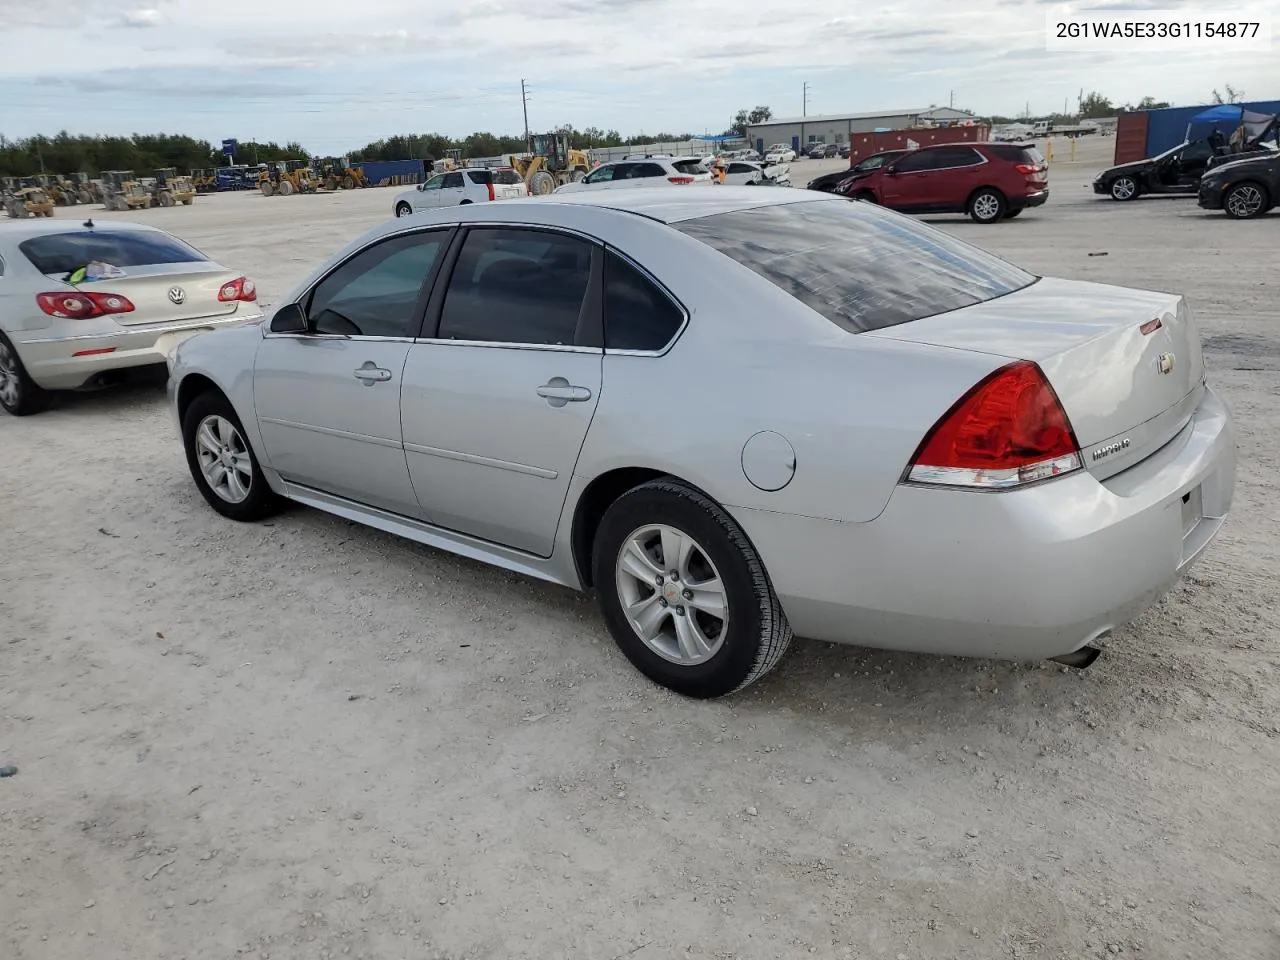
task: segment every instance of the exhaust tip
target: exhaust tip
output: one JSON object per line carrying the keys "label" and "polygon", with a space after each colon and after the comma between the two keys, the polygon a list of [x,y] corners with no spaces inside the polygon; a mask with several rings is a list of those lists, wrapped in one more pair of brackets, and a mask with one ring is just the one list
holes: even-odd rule
{"label": "exhaust tip", "polygon": [[1075,651],[1060,656],[1049,658],[1053,662],[1083,670],[1089,667],[1103,651],[1099,648],[1091,645],[1086,645]]}

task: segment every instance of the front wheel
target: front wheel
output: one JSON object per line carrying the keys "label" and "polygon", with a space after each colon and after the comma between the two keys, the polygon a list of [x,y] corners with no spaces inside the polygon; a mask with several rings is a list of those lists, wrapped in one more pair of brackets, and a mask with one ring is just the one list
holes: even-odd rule
{"label": "front wheel", "polygon": [[412,212],[411,206],[405,202],[399,202],[395,208],[395,216],[398,218],[410,215]]}
{"label": "front wheel", "polygon": [[1123,202],[1135,199],[1139,191],[1137,181],[1131,176],[1120,176],[1113,180],[1110,185],[1109,192],[1112,199]]}
{"label": "front wheel", "polygon": [[25,416],[42,412],[47,409],[52,399],[51,394],[32,381],[12,344],[4,335],[0,333],[0,407],[10,414],[16,416]]}
{"label": "front wheel", "polygon": [[1255,183],[1247,182],[1234,185],[1223,198],[1223,208],[1229,217],[1236,219],[1250,219],[1259,216],[1269,208],[1269,200],[1263,187]]}
{"label": "front wheel", "polygon": [[196,398],[185,413],[182,426],[185,451],[192,476],[200,492],[215,511],[231,519],[244,522],[256,521],[277,512],[281,501],[266,483],[255,455],[247,440],[243,426],[230,402],[218,392],[211,390]]}
{"label": "front wheel", "polygon": [[977,223],[987,224],[1000,221],[1005,216],[1006,204],[1004,197],[997,191],[991,188],[984,188],[975,193],[970,201],[968,214]]}
{"label": "front wheel", "polygon": [[557,185],[554,177],[549,172],[540,170],[535,173],[531,179],[530,184],[531,193],[536,196],[543,196],[551,194],[556,188]]}
{"label": "front wheel", "polygon": [[629,491],[609,507],[596,534],[593,555],[594,581],[603,615],[616,643],[632,664],[653,681],[686,696],[712,699],[739,690],[761,678],[779,662],[793,634],[771,585],[761,559],[739,526],[722,508],[701,493],[673,479],[658,479]]}

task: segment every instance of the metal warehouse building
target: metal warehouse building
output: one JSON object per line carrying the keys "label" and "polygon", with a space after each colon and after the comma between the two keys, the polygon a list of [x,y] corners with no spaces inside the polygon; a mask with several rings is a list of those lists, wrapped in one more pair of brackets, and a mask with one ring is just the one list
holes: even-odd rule
{"label": "metal warehouse building", "polygon": [[798,153],[802,145],[817,143],[848,143],[851,133],[871,133],[879,129],[900,129],[924,125],[976,120],[974,115],[966,111],[945,107],[927,108],[833,115],[819,115],[797,118],[775,119],[748,127],[748,141],[756,149],[761,152],[774,143],[789,143]]}

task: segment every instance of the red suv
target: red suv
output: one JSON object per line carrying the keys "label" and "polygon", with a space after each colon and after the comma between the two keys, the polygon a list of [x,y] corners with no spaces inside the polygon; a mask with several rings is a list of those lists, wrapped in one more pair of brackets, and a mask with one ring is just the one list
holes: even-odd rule
{"label": "red suv", "polygon": [[1033,145],[978,142],[930,146],[911,151],[865,176],[847,183],[847,197],[866,200],[906,213],[967,213],[978,223],[992,223],[1017,216],[1024,209],[1044,204],[1048,196],[1046,160]]}

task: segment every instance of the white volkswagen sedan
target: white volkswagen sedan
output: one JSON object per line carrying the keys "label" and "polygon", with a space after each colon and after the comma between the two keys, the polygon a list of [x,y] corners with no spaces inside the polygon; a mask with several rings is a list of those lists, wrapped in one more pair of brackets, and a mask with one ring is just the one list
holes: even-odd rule
{"label": "white volkswagen sedan", "polygon": [[765,154],[763,163],[770,165],[793,162],[798,158],[795,151],[791,146],[780,143],[769,147]]}
{"label": "white volkswagen sedan", "polygon": [[452,209],[376,227],[315,270],[264,324],[195,337],[179,346],[172,365],[171,397],[194,483],[214,510],[240,522],[262,519],[284,498],[523,574],[596,593],[614,641],[646,676],[684,694],[711,698],[747,686],[777,664],[793,635],[923,652],[1089,664],[1098,639],[1145,610],[1209,546],[1228,516],[1235,479],[1234,432],[1226,409],[1206,383],[1197,328],[1181,296],[1038,277],[932,227],[873,205],[813,191],[727,187],[703,190],[619,190]]}
{"label": "white volkswagen sedan", "polygon": [[512,168],[470,168],[434,175],[413,189],[399,193],[393,201],[393,210],[396,218],[434,208],[463,205],[524,197],[528,195],[528,189],[518,174]]}
{"label": "white volkswagen sedan", "polygon": [[643,159],[612,162],[601,165],[579,181],[565,184],[557,188],[554,193],[559,194],[627,188],[708,185],[713,182],[712,173],[701,158],[648,157]]}
{"label": "white volkswagen sedan", "polygon": [[199,332],[261,319],[254,281],[213,261],[183,241],[155,227],[115,220],[101,222],[42,221],[17,222],[0,230],[0,406],[11,415],[30,415],[47,409],[53,392],[104,386],[139,368],[164,369],[169,351],[183,338]]}

